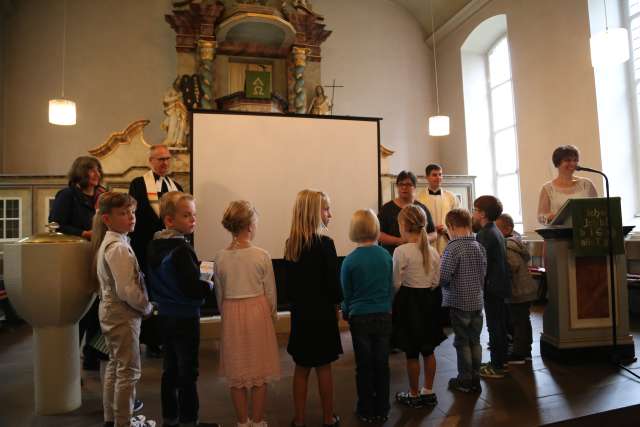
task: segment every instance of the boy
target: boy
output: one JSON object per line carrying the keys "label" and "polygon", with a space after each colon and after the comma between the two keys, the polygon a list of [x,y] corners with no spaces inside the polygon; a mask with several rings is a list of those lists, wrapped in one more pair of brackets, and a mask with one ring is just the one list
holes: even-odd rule
{"label": "boy", "polygon": [[505,364],[507,360],[507,323],[508,319],[507,306],[505,300],[511,296],[511,281],[506,259],[506,246],[503,236],[496,226],[495,221],[502,212],[502,204],[495,196],[485,195],[474,200],[473,223],[473,230],[477,233],[476,238],[485,248],[487,257],[487,268],[484,289],[484,303],[487,325],[491,358],[489,363],[483,364],[480,369],[480,376],[487,378],[503,378],[505,374]]}
{"label": "boy", "polygon": [[449,380],[449,387],[464,392],[481,392],[479,376],[482,353],[480,342],[480,336],[483,324],[482,314],[484,281],[487,263],[485,249],[473,236],[471,230],[471,217],[468,211],[461,209],[453,209],[446,216],[445,223],[448,228],[451,239],[442,255],[440,270],[440,283],[443,295],[443,307],[449,307],[451,322],[455,337],[454,344],[457,353],[458,367],[458,376]]}
{"label": "boy", "polygon": [[506,240],[506,255],[512,278],[512,294],[508,306],[511,323],[513,327],[513,351],[508,357],[508,364],[522,364],[531,359],[532,329],[530,319],[530,310],[531,302],[537,300],[538,285],[529,274],[528,267],[530,255],[526,246],[515,234],[512,216],[503,213],[496,221],[496,225]]}
{"label": "boy", "polygon": [[436,227],[437,239],[433,244],[439,254],[442,254],[448,242],[449,238],[445,224],[445,218],[449,211],[459,207],[459,201],[453,193],[440,187],[443,180],[443,171],[441,166],[437,164],[429,164],[425,169],[425,174],[428,185],[427,189],[419,194],[417,200],[424,204],[430,212]]}
{"label": "boy", "polygon": [[148,247],[147,260],[150,293],[157,304],[165,352],[161,385],[161,395],[164,426],[197,426],[199,405],[196,382],[198,375],[198,357],[200,337],[200,308],[206,295],[213,289],[213,282],[201,279],[199,263],[193,249],[184,237],[193,233],[196,223],[196,211],[193,196],[181,192],[171,191],[162,196],[160,203],[160,216],[165,226],[164,230],[156,232]]}

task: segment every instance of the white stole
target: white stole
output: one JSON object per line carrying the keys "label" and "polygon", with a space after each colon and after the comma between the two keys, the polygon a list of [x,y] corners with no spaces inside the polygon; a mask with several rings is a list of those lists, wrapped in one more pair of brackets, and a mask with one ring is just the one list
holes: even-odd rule
{"label": "white stole", "polygon": [[156,182],[153,171],[149,170],[148,172],[143,175],[143,177],[147,193],[148,200],[151,207],[159,218],[160,212],[160,203],[159,199],[158,194],[161,190],[163,179],[166,179],[167,185],[169,191],[178,191],[178,189],[173,181],[168,177],[162,177]]}

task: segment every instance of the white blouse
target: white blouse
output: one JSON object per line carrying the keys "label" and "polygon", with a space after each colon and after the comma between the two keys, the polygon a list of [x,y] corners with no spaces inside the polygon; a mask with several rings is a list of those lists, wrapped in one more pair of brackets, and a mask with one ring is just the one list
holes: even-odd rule
{"label": "white blouse", "polygon": [[422,254],[417,243],[407,243],[397,247],[394,252],[393,257],[393,282],[396,289],[401,286],[405,286],[415,288],[434,288],[438,286],[440,274],[440,257],[436,249],[430,245],[429,249],[430,257],[428,274],[424,271]]}
{"label": "white blouse", "polygon": [[577,198],[589,198],[598,197],[597,192],[591,180],[580,177],[575,177],[575,181],[573,186],[564,188],[555,186],[551,180],[543,185],[540,193],[538,211],[538,219],[541,224],[546,224],[549,222],[548,218],[549,214],[555,215],[567,200]]}

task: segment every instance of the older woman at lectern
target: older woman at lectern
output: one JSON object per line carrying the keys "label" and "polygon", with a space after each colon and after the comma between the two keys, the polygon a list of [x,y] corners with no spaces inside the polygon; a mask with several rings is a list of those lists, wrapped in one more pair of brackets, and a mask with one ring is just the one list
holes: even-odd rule
{"label": "older woman at lectern", "polygon": [[559,210],[568,199],[597,197],[597,193],[592,181],[586,178],[578,177],[574,176],[579,160],[579,151],[575,146],[569,145],[564,145],[555,149],[552,156],[553,165],[558,169],[558,176],[554,179],[544,184],[540,192],[538,211],[538,219],[541,224],[547,224],[551,222]]}

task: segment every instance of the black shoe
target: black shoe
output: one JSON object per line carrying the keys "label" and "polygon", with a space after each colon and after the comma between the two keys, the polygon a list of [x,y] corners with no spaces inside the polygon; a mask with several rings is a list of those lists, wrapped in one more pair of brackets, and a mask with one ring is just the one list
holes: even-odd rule
{"label": "black shoe", "polygon": [[109,422],[104,422],[104,423],[103,427],[114,427],[114,421],[107,421]]}
{"label": "black shoe", "polygon": [[437,397],[435,393],[423,394],[421,393],[419,397],[423,406],[436,406],[438,402]]}
{"label": "black shoe", "polygon": [[139,399],[135,399],[133,407],[133,413],[136,413],[140,411],[144,406],[144,405],[143,401]]}
{"label": "black shoe", "polygon": [[290,426],[291,427],[307,427],[304,424],[302,425],[295,424],[295,422],[296,421],[292,420]]}
{"label": "black shoe", "polygon": [[356,412],[356,416],[360,422],[368,424],[373,424],[378,422],[378,418],[375,416],[366,416],[362,414]]}
{"label": "black shoe", "polygon": [[471,386],[468,381],[461,380],[457,378],[452,378],[449,380],[448,387],[451,389],[466,393],[469,393],[471,390]]}
{"label": "black shoe", "polygon": [[378,415],[374,417],[374,422],[380,424],[384,424],[387,420],[388,422],[388,415]]}
{"label": "black shoe", "polygon": [[333,423],[331,424],[324,424],[323,422],[323,427],[339,427],[340,425],[340,418],[339,416],[334,414],[333,417]]}
{"label": "black shoe", "polygon": [[419,408],[423,406],[422,400],[420,395],[413,396],[407,391],[405,392],[397,392],[395,396],[395,400],[399,403],[412,408]]}
{"label": "black shoe", "polygon": [[480,382],[480,378],[475,378],[471,380],[470,392],[475,393],[481,393],[482,391],[482,387]]}

